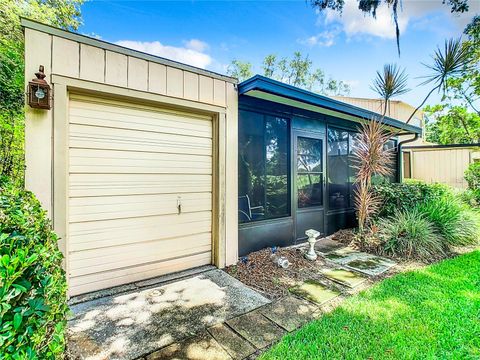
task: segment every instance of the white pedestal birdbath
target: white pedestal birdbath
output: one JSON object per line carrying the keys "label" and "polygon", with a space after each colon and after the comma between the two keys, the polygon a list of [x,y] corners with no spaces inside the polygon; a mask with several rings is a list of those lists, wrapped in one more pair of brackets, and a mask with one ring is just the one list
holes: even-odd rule
{"label": "white pedestal birdbath", "polygon": [[314,249],[314,246],[316,242],[316,238],[321,234],[319,232],[313,229],[308,229],[310,230],[305,231],[305,233],[308,237],[309,248],[307,252],[306,254],[305,252],[305,258],[311,261],[313,261],[317,259],[317,255]]}

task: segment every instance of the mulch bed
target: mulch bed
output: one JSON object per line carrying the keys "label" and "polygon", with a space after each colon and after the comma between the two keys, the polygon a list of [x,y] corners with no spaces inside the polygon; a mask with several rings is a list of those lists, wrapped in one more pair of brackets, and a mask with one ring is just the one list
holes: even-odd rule
{"label": "mulch bed", "polygon": [[297,248],[288,248],[278,249],[275,254],[286,257],[291,264],[286,270],[280,267],[272,261],[272,251],[270,248],[251,253],[245,257],[236,265],[227,267],[226,271],[243,283],[262,292],[266,296],[271,299],[277,299],[287,295],[290,288],[298,283],[316,276],[320,268],[326,265],[323,259],[319,257],[316,261],[312,262],[304,258],[305,249]]}
{"label": "mulch bed", "polygon": [[355,238],[355,234],[353,229],[342,229],[333,234],[331,237],[332,240],[337,241],[345,245],[349,245],[353,242]]}

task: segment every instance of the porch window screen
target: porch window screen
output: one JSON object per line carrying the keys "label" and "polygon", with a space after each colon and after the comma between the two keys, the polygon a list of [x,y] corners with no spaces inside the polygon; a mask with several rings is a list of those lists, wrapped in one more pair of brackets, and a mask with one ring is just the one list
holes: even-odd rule
{"label": "porch window screen", "polygon": [[289,120],[284,118],[265,115],[249,111],[240,111],[239,116],[239,222],[243,223],[248,222],[290,216],[289,169],[288,153],[289,149]]}
{"label": "porch window screen", "polygon": [[[329,210],[337,210],[350,208],[354,208],[354,187],[356,175],[354,150],[357,145],[357,133],[353,131],[349,131],[332,128],[328,128],[327,162],[328,194]],[[387,178],[375,176],[372,181],[377,183],[382,182],[394,182],[396,169],[396,156],[393,155],[394,162],[392,165],[392,175]],[[393,140],[389,140],[384,146],[388,148],[395,148],[397,143]]]}

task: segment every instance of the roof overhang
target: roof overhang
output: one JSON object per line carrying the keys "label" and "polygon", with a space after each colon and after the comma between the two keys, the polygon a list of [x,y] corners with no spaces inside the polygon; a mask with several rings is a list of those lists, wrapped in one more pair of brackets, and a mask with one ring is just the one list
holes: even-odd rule
{"label": "roof overhang", "polygon": [[[351,121],[362,123],[373,120],[379,121],[382,117],[380,114],[364,109],[321,95],[305,90],[259,75],[255,76],[243,82],[238,85],[239,95],[245,95],[302,109],[336,117]],[[422,134],[421,128],[401,121],[390,117],[383,117],[383,123],[389,127],[402,130],[402,134]]]}

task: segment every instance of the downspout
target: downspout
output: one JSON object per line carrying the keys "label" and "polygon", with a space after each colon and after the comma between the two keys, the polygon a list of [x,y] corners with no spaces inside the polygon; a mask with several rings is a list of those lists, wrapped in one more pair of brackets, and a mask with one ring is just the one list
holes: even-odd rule
{"label": "downspout", "polygon": [[398,143],[397,148],[397,174],[396,179],[399,184],[401,182],[402,166],[402,159],[403,161],[402,152],[402,145],[412,142],[416,141],[419,137],[419,133],[415,133],[413,138],[402,141]]}

